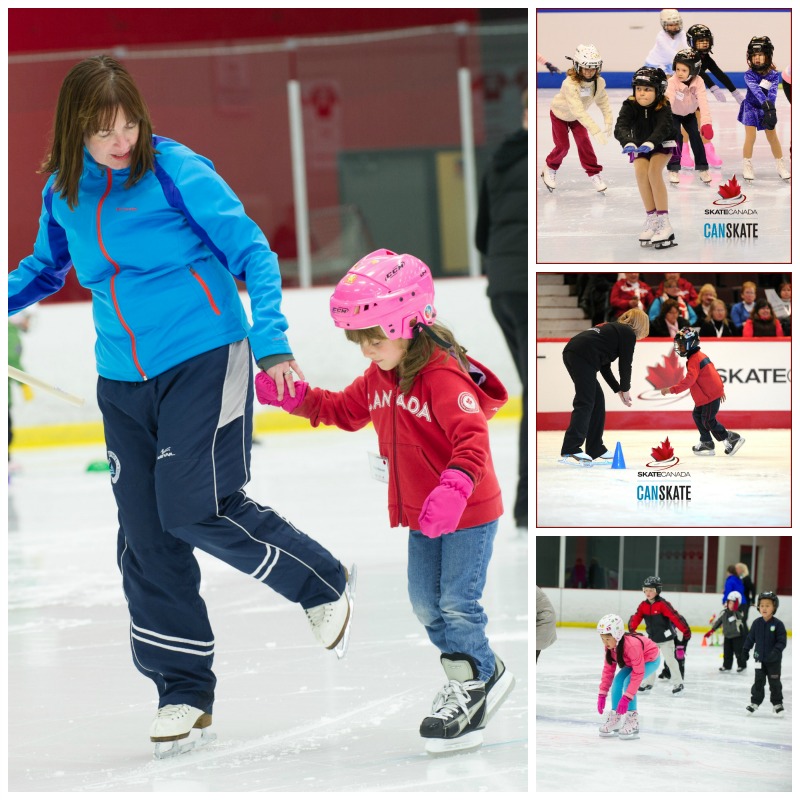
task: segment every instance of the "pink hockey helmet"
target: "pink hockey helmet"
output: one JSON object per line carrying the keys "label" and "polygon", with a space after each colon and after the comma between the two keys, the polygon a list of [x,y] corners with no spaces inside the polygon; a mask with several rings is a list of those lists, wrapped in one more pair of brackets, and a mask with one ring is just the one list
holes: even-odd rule
{"label": "pink hockey helmet", "polygon": [[379,326],[389,339],[413,339],[415,323],[430,325],[435,321],[434,288],[430,269],[423,261],[409,254],[398,254],[382,248],[366,255],[355,264],[339,282],[330,300],[330,312],[336,327],[353,330],[361,330]]}

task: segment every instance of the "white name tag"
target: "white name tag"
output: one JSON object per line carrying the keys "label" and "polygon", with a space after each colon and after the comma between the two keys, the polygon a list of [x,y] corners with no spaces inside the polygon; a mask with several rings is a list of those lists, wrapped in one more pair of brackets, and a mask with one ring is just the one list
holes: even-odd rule
{"label": "white name tag", "polygon": [[684,98],[684,92],[680,91],[676,91],[676,99],[681,100],[685,99]]}
{"label": "white name tag", "polygon": [[736,621],[736,617],[734,616],[728,618],[728,621],[732,623]]}
{"label": "white name tag", "polygon": [[759,87],[763,89],[768,90],[772,87],[772,82],[765,78],[759,83]]}
{"label": "white name tag", "polygon": [[580,95],[583,96],[591,96],[592,92],[590,87],[586,87],[582,86],[580,88]]}
{"label": "white name tag", "polygon": [[666,630],[664,636],[665,634],[665,638],[668,638],[672,636],[672,631],[670,630]]}
{"label": "white name tag", "polygon": [[389,463],[387,458],[375,453],[368,453],[368,457],[370,466],[370,471],[373,478],[381,482],[389,484]]}

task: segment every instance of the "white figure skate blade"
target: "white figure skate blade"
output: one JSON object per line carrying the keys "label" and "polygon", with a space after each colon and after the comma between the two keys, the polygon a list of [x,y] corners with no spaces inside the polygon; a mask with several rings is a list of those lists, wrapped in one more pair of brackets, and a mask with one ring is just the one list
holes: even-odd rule
{"label": "white figure skate blade", "polygon": [[474,730],[453,739],[441,739],[437,738],[427,739],[425,747],[426,753],[434,757],[443,756],[455,753],[471,752],[481,747],[483,743],[483,735],[481,730]]}
{"label": "white figure skate blade", "polygon": [[343,635],[339,643],[333,648],[338,659],[342,659],[346,654],[349,643],[354,611],[354,604],[357,575],[357,569],[355,564],[352,564],[348,573],[348,580],[345,587],[345,592],[347,596],[349,605],[349,618]]}
{"label": "white figure skate blade", "polygon": [[207,746],[216,740],[217,735],[204,728],[196,738],[186,738],[178,740],[163,742],[156,742],[154,749],[154,758],[158,760],[162,760],[175,757]]}
{"label": "white figure skate blade", "polygon": [[571,466],[592,467],[593,463],[591,460],[581,461],[567,457],[563,457],[557,460],[559,463],[566,464]]}

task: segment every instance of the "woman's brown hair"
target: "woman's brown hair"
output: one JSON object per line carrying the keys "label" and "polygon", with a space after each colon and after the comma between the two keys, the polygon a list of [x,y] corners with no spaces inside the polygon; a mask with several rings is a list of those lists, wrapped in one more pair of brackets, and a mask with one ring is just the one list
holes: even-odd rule
{"label": "woman's brown hair", "polygon": [[103,55],[85,59],[74,66],[64,79],[59,94],[54,119],[52,145],[39,171],[43,173],[57,173],[53,188],[66,200],[71,210],[77,206],[79,183],[84,167],[84,138],[100,131],[111,129],[120,107],[128,122],[139,122],[139,136],[131,154],[130,175],[124,187],[129,188],[142,179],[147,172],[154,169],[155,151],[152,144],[152,123],[145,103],[130,74],[124,66],[109,56]]}
{"label": "woman's brown hair", "polygon": [[[451,331],[445,326],[439,323],[433,323],[430,328],[435,335],[448,343],[448,349],[437,343],[422,330],[411,340],[402,340],[408,342],[405,355],[397,368],[400,381],[400,391],[404,394],[408,393],[419,371],[434,358],[447,358],[451,354],[455,355],[458,365],[464,372],[468,371],[466,349],[459,345]],[[367,329],[355,330],[345,330],[346,339],[359,345],[376,340],[383,340],[388,338],[380,326]]]}

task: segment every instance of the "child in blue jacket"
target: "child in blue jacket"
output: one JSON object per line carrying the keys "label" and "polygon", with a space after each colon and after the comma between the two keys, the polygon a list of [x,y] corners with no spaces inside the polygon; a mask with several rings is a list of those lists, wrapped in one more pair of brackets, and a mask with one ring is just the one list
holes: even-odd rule
{"label": "child in blue jacket", "polygon": [[775,714],[781,716],[784,712],[782,690],[782,685],[780,680],[782,655],[787,643],[786,629],[783,623],[774,616],[779,604],[778,596],[773,591],[759,593],[756,606],[761,618],[754,620],[744,644],[743,651],[745,659],[749,658],[750,649],[753,649],[756,663],[754,684],[751,689],[751,701],[746,708],[750,713],[754,713],[763,701],[765,694],[765,682],[769,682],[771,703]]}

